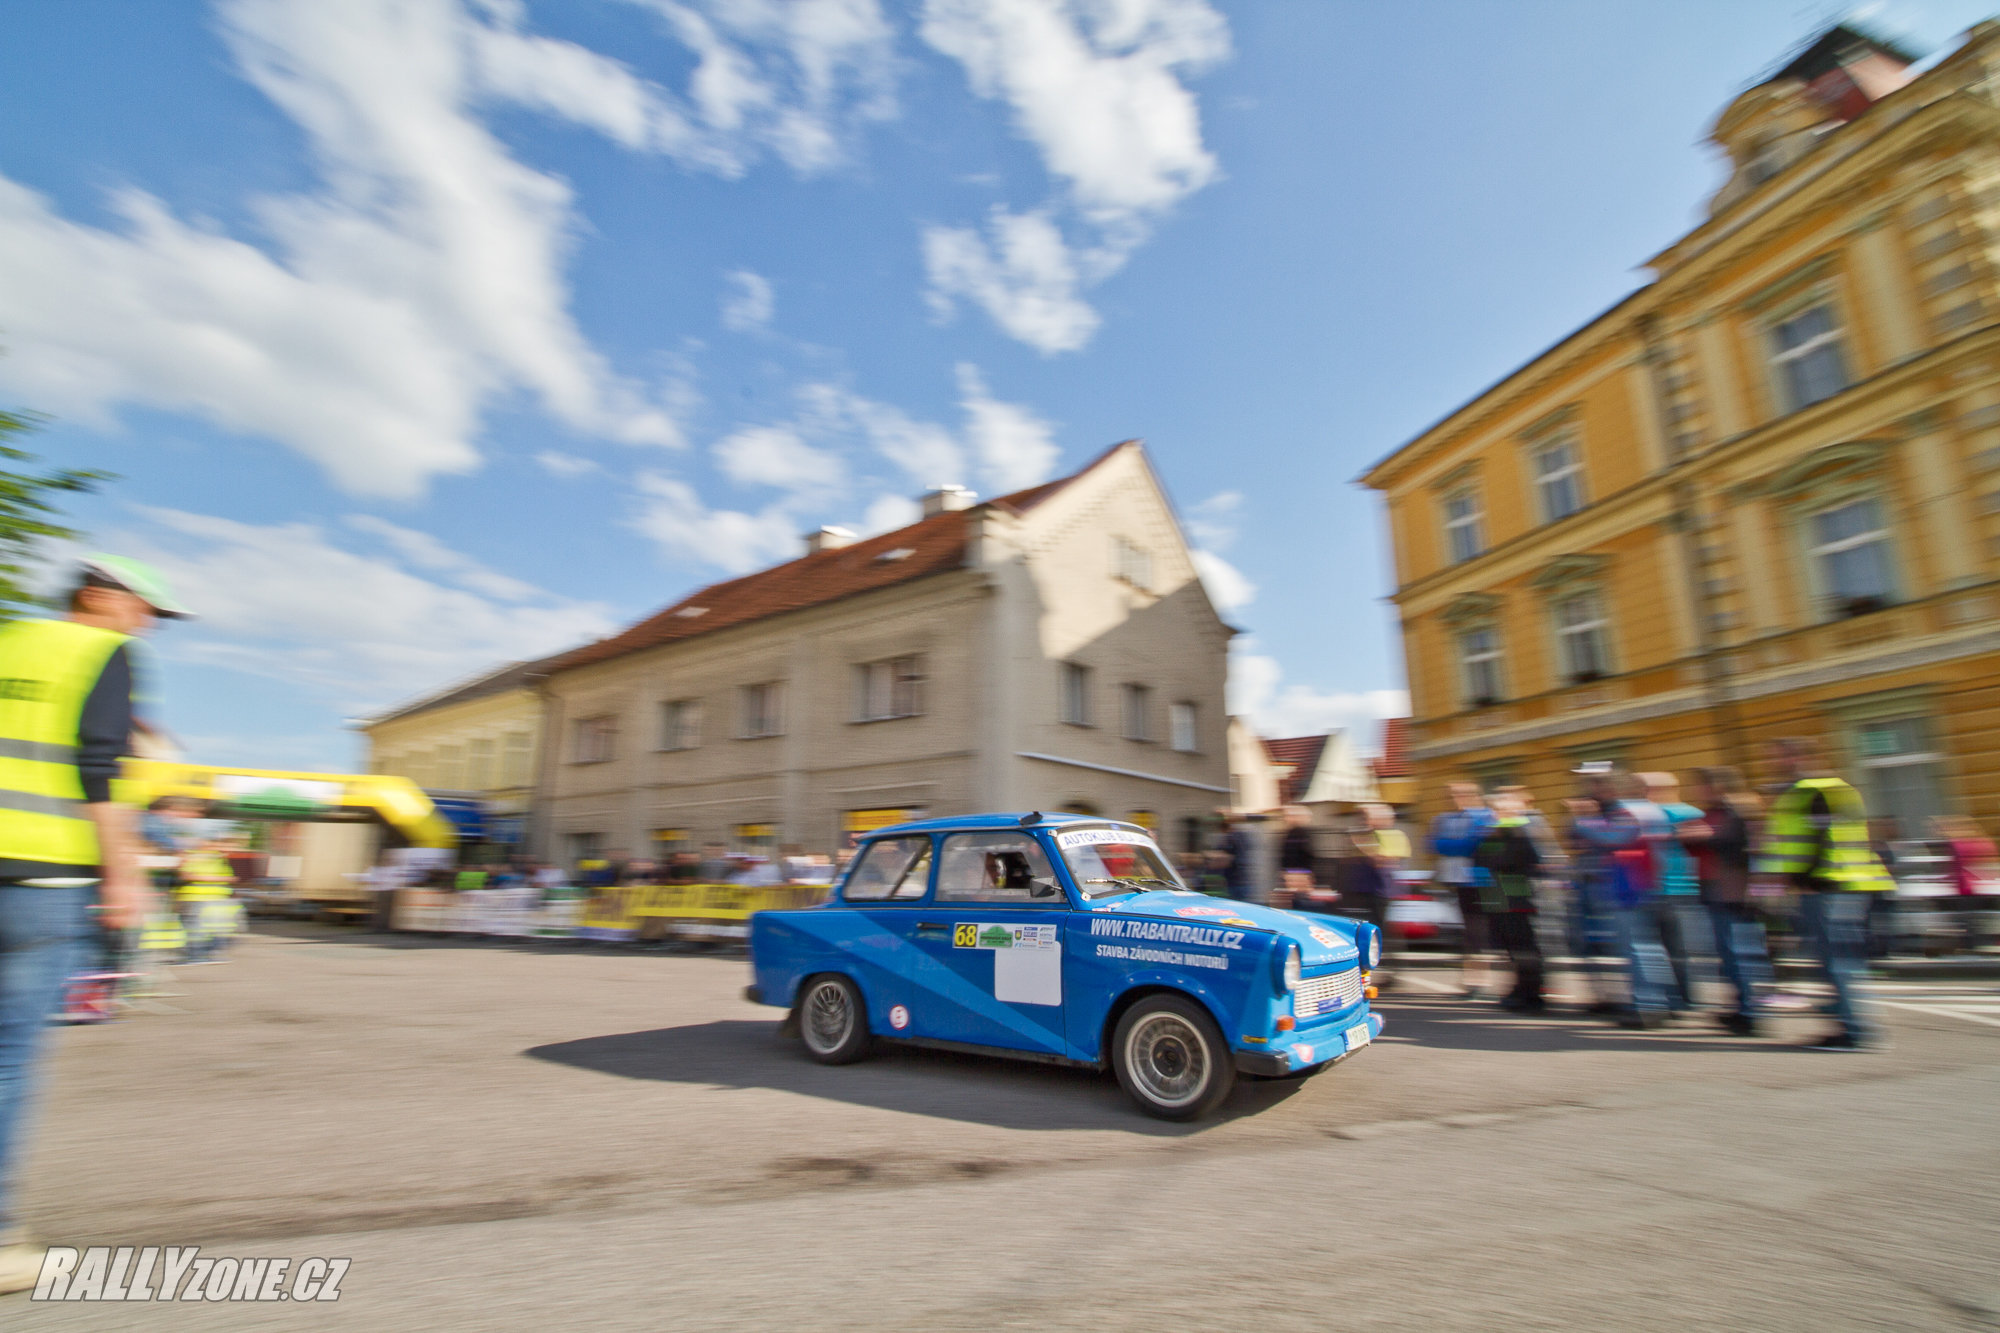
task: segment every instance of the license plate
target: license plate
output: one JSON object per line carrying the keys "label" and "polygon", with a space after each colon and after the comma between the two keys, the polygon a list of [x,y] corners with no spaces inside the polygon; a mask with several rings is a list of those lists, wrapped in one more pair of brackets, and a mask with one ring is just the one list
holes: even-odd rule
{"label": "license plate", "polygon": [[1350,1053],[1369,1043],[1373,1039],[1369,1024],[1365,1021],[1346,1030],[1345,1034],[1346,1048]]}

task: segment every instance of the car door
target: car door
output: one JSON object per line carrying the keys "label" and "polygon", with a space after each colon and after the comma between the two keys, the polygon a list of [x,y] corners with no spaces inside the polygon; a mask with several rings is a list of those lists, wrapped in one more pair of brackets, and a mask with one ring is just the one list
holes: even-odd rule
{"label": "car door", "polygon": [[872,1030],[894,1036],[913,1035],[910,1030],[910,976],[921,959],[913,951],[911,939],[920,905],[930,889],[933,843],[927,834],[872,839],[861,850],[842,887],[841,900],[851,911],[812,914],[813,924],[838,932],[838,938],[826,941],[850,964],[851,972],[862,987]]}
{"label": "car door", "polygon": [[912,1035],[1066,1055],[1063,1033],[1063,934],[1070,904],[1040,843],[1028,832],[951,833],[942,839],[930,902],[916,912],[909,937],[920,957],[910,977]]}

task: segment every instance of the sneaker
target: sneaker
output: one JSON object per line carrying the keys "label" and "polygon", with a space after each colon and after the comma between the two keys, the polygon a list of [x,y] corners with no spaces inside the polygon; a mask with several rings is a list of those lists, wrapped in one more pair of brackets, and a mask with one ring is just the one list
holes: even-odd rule
{"label": "sneaker", "polygon": [[46,1246],[28,1243],[23,1239],[0,1245],[0,1294],[29,1290],[36,1286],[46,1251]]}

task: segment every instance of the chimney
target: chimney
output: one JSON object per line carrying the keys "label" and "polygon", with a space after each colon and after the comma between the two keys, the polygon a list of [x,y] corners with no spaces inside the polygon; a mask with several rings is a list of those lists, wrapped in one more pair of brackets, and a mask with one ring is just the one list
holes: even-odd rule
{"label": "chimney", "polygon": [[945,512],[968,509],[977,501],[977,495],[962,485],[952,484],[942,484],[919,497],[923,517],[928,518]]}
{"label": "chimney", "polygon": [[837,549],[850,545],[855,541],[855,534],[849,530],[838,526],[823,526],[816,531],[805,535],[804,540],[808,554]]}

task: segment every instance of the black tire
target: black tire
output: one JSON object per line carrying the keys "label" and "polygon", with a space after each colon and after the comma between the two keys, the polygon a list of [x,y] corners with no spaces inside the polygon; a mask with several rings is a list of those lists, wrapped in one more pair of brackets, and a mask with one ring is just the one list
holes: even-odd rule
{"label": "black tire", "polygon": [[799,1034],[808,1055],[817,1062],[829,1065],[847,1064],[861,1059],[868,1051],[871,1040],[865,1003],[856,985],[844,975],[829,973],[809,977],[800,989],[795,1015]]}
{"label": "black tire", "polygon": [[1142,1111],[1159,1119],[1191,1122],[1209,1115],[1229,1096],[1237,1077],[1233,1056],[1214,1021],[1199,1003],[1180,995],[1163,994],[1144,997],[1122,1015],[1114,1031],[1110,1061],[1120,1085]]}

